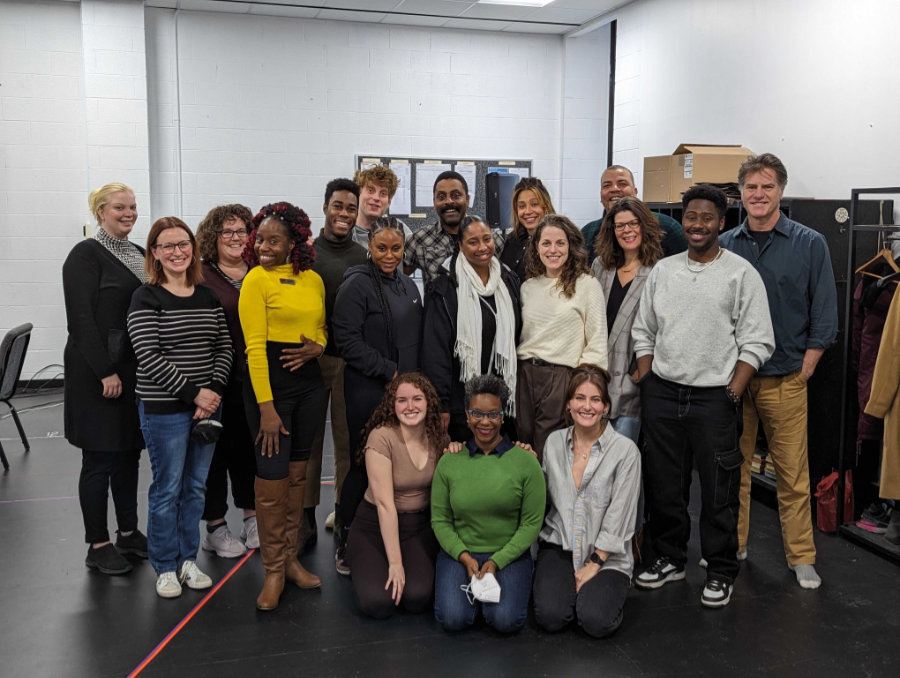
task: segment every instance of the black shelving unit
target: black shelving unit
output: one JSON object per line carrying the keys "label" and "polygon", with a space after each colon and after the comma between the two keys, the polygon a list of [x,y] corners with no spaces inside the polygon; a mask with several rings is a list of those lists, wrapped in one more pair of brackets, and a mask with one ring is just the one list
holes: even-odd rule
{"label": "black shelving unit", "polygon": [[[876,225],[862,214],[860,195],[900,195],[900,187],[852,188],[850,204],[850,218],[847,230],[847,243],[846,278],[849,282],[845,292],[844,326],[849,328],[852,312],[853,290],[852,283],[857,262],[856,257],[858,238],[868,234],[876,238],[879,234],[900,232],[900,225],[884,223],[882,218]],[[838,456],[838,496],[843,498],[845,489],[845,472],[848,453],[852,455],[854,449],[849,418],[850,403],[855,400],[855,385],[851,388],[851,370],[850,359],[851,341],[850,332],[845,332],[843,344],[843,366],[841,386],[840,431],[840,452]],[[895,562],[900,563],[900,547],[889,542],[881,535],[862,530],[855,525],[853,516],[841,515],[839,535],[861,545]],[[893,221],[893,201],[889,201],[891,206],[889,221]],[[843,501],[839,505],[843,513]]]}

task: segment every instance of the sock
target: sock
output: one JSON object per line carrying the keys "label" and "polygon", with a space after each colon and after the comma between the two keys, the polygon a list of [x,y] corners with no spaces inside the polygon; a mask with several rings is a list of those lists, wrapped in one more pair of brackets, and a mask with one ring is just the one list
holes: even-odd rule
{"label": "sock", "polygon": [[802,588],[809,589],[818,589],[822,582],[813,565],[808,564],[790,565],[790,569],[794,571],[798,582]]}
{"label": "sock", "polygon": [[227,525],[227,523],[219,523],[215,525],[212,525],[207,521],[206,530],[208,534],[212,534],[220,528]]}

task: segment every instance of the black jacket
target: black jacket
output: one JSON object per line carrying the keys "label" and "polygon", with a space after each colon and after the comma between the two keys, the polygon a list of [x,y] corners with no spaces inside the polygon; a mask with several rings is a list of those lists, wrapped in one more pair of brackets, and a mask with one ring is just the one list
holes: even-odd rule
{"label": "black jacket", "polygon": [[499,260],[515,273],[519,281],[519,286],[525,279],[525,271],[526,265],[525,256],[530,240],[529,236],[521,237],[517,234],[512,234],[507,237],[505,245],[502,252],[499,257]]}
{"label": "black jacket", "polygon": [[[434,385],[441,402],[442,412],[462,413],[464,409],[464,385],[460,380],[460,363],[454,352],[456,338],[458,305],[457,288],[445,272],[431,280],[426,288],[426,303],[422,353],[422,369]],[[501,264],[501,278],[509,291],[515,317],[515,339],[517,345],[522,325],[519,290],[520,284],[516,274]]]}
{"label": "black jacket", "polygon": [[389,345],[385,319],[369,263],[352,267],[346,271],[335,301],[333,320],[334,336],[341,356],[347,363],[346,369],[384,384],[390,380],[394,373],[419,369],[422,325],[424,313],[420,294],[412,279],[399,272],[389,276],[379,272],[382,288],[392,314],[393,345]]}

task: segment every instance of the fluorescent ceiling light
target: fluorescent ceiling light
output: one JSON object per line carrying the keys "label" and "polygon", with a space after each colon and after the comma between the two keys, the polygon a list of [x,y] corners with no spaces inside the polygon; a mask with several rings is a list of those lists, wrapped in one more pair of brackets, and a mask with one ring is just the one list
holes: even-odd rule
{"label": "fluorescent ceiling light", "polygon": [[554,0],[476,0],[480,4],[488,4],[509,5],[535,7],[544,7]]}

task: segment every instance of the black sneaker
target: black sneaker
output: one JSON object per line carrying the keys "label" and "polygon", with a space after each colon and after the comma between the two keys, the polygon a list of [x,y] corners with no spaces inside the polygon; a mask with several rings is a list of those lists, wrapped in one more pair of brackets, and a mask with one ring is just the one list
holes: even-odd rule
{"label": "black sneaker", "polygon": [[685,576],[684,566],[676,564],[668,558],[664,556],[658,556],[648,568],[636,576],[634,582],[637,587],[645,589],[656,589],[671,581],[683,580]]}
{"label": "black sneaker", "polygon": [[137,529],[127,536],[124,536],[117,530],[116,548],[120,554],[132,554],[142,558],[148,557],[146,536]]}
{"label": "black sneaker", "polygon": [[730,601],[732,589],[732,585],[718,579],[708,578],[701,596],[701,604],[706,607],[713,608],[725,607]]}
{"label": "black sneaker", "polygon": [[120,575],[128,573],[132,570],[132,566],[116,549],[111,543],[96,549],[89,545],[87,556],[85,560],[85,564],[88,568],[95,569],[106,575]]}

